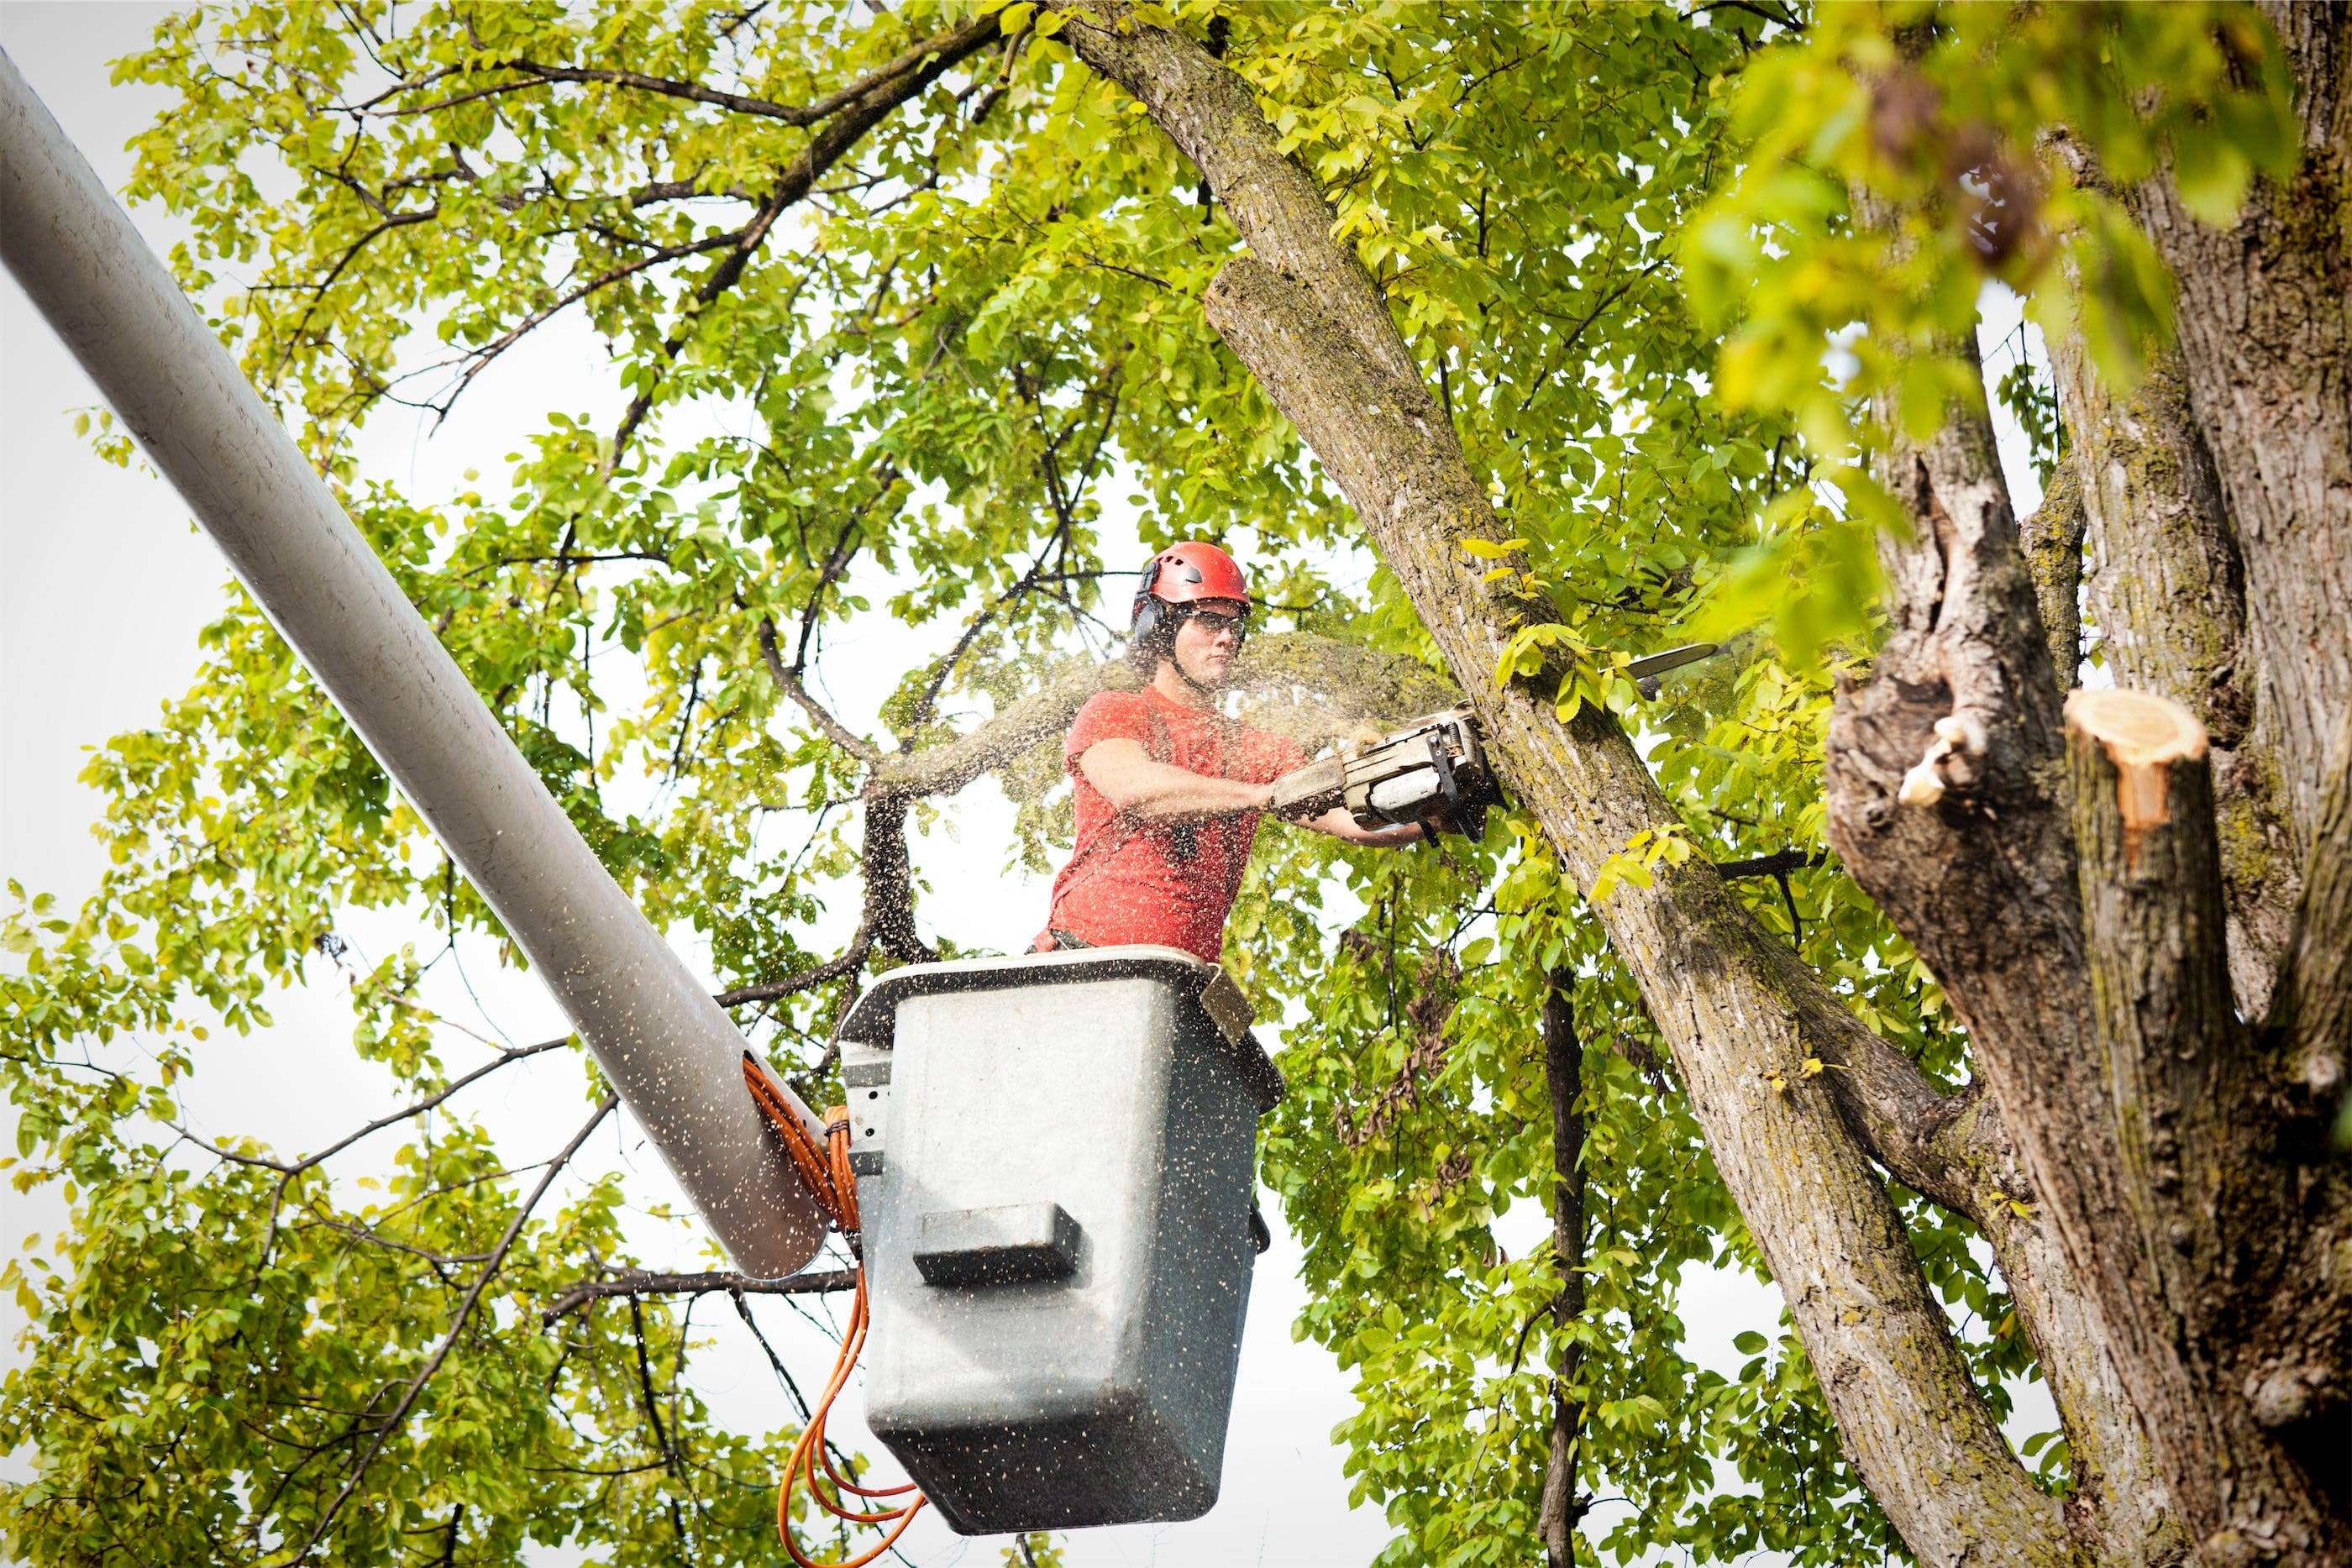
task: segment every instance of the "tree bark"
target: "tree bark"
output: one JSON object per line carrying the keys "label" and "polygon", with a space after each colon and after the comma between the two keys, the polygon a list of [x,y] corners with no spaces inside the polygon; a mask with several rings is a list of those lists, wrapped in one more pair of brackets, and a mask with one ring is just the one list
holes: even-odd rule
{"label": "tree bark", "polygon": [[2267,1062],[2236,1017],[2225,964],[2220,855],[2203,730],[2188,710],[2159,697],[2110,691],[2077,693],[2067,709],[2069,763],[2089,962],[2096,1058],[2114,1113],[2121,1209],[2088,1217],[2112,1234],[2141,1239],[2144,1281],[2131,1312],[2107,1314],[2150,1433],[2206,1563],[2352,1561],[2352,1533],[2320,1484],[2263,1423],[2250,1394],[2261,1382],[2265,1350],[2254,1328],[2281,1279],[2296,1206],[2292,1168],[2244,1124],[2246,1113],[2273,1102]]}
{"label": "tree bark", "polygon": [[[2281,1156],[2279,1095],[2252,1065],[2177,1086],[2161,1140],[2147,1126],[2147,1099],[2115,1040],[2105,889],[2090,878],[2103,848],[2076,843],[2083,819],[2064,785],[2047,643],[1984,418],[1961,414],[1927,444],[1895,444],[1888,477],[1916,519],[1910,540],[1885,540],[1895,626],[1866,684],[1840,693],[1825,767],[1832,841],[1861,883],[1917,947],[1969,1030],[1975,1061],[1999,1103],[2032,1194],[2050,1209],[2069,1275],[2090,1292],[2086,1311],[2052,1301],[2033,1332],[2074,1322],[2093,1349],[2066,1370],[2077,1375],[2100,1357],[2144,1417],[2147,1461],[2204,1557],[2224,1563],[2247,1541],[2296,1562],[2335,1562],[2342,1525],[2284,1448],[2251,1416],[2244,1363],[2205,1337],[2244,1337],[2284,1277],[2286,1240],[2303,1229]],[[2179,1161],[2189,1161],[2200,1199],[2212,1204],[2201,1259],[2230,1265],[2187,1301],[2189,1276],[2168,1264],[2179,1238]],[[2224,986],[2221,1008],[2179,1019],[2168,1050],[2185,1061],[2247,1061]],[[2215,973],[2226,972],[2220,917],[2182,928]],[[2209,892],[2220,908],[2219,854],[2167,862],[2173,874],[2213,877]],[[2111,1528],[2128,1535],[2132,1493],[2110,1485]],[[2210,839],[2210,795],[2181,805]],[[2002,1254],[2022,1300],[2040,1292]],[[2175,1418],[2192,1403],[2207,1413],[2197,1425]]]}
{"label": "tree bark", "polygon": [[2302,165],[2286,183],[2259,180],[2235,227],[2218,231],[2189,216],[2168,178],[2141,187],[2134,205],[2178,283],[2179,357],[2188,403],[2203,433],[2242,553],[2257,711],[2276,720],[2281,793],[2297,852],[2308,841],[2320,809],[2328,749],[2352,695],[2352,638],[2345,608],[2352,603],[2352,26],[2344,5],[2263,0],[2294,67],[2303,133]]}
{"label": "tree bark", "polygon": [[2288,1287],[2273,1292],[2248,1338],[2253,1349],[2247,1383],[2255,1417],[2326,1488],[2339,1515],[2352,1514],[2352,1174],[2342,1152],[2352,1133],[2346,1087],[2352,1045],[2352,713],[2341,721],[2315,830],[2292,956],[2261,1038],[2267,1065],[2273,1068],[2284,1103],[2275,1129],[2274,1147],[2302,1197],[2303,1229],[2279,1272]]}
{"label": "tree bark", "polygon": [[2287,813],[2275,702],[2256,679],[2261,656],[2249,640],[2244,563],[2206,436],[2189,405],[2177,354],[2160,354],[2133,393],[2117,398],[2102,383],[2078,341],[2062,336],[2051,342],[2051,356],[2074,463],[2081,468],[2090,612],[2116,685],[2168,695],[2200,717],[2210,736],[2228,908],[2232,982],[2242,1012],[2252,1018],[2266,1009],[2289,931],[2300,881],[2294,832]]}
{"label": "tree bark", "polygon": [[[1553,1127],[1554,1170],[1553,1249],[1561,1281],[1560,1294],[1551,1312],[1557,1324],[1580,1321],[1585,1310],[1583,1122],[1580,1107],[1582,1051],[1571,1004],[1573,975],[1555,975],[1540,1016]],[[1574,1568],[1574,1528],[1586,1509],[1576,1494],[1583,1406],[1572,1392],[1580,1358],[1573,1343],[1562,1339],[1555,1363],[1553,1413],[1546,1471],[1538,1507],[1538,1531],[1546,1552],[1547,1568]]]}
{"label": "tree bark", "polygon": [[2068,1218],[2109,1211],[2122,1200],[2104,1088],[2087,1051],[2092,1030],[2071,821],[2051,784],[2060,767],[2058,674],[2042,612],[2052,584],[2027,564],[1985,415],[1960,413],[1928,443],[1897,442],[1887,460],[1886,482],[1915,518],[1911,538],[1882,540],[1893,629],[1866,681],[1839,692],[1824,765],[1829,837],[1851,872],[1921,953],[1969,1030],[1975,1062],[2000,1109],[1985,1108],[1999,1137],[1969,1167],[1979,1181],[2030,1200],[2030,1216],[2000,1203],[1974,1210],[2011,1284],[2066,1426],[2090,1527],[2118,1561],[2166,1562],[2182,1552],[2158,1458],[2134,1409],[2134,1364],[2106,1351],[2110,1312],[2084,1299],[2084,1282],[2110,1259],[2063,1236]]}
{"label": "tree bark", "polygon": [[[2055,647],[2023,626],[2026,595],[2002,582],[2013,542],[1987,434],[1965,418],[1924,447],[1896,446],[1891,478],[1919,524],[1911,544],[1889,543],[1895,628],[1865,688],[1842,695],[1828,758],[1832,843],[1946,985],[2076,1276],[2089,1284],[2092,1327],[2138,1407],[2173,1506],[2207,1562],[2346,1560],[2343,1467],[2352,1202],[2315,1135],[2319,1099],[2340,1093],[2324,1059],[2305,1081],[2282,1027],[2251,1039],[2238,1018],[2258,1016],[2288,942],[2300,848],[2322,829],[2323,741],[2342,723],[2352,460],[2343,222],[2346,171],[2343,9],[2305,6],[2277,13],[2304,78],[2307,156],[2292,190],[2261,190],[2233,233],[2198,228],[2162,184],[2136,198],[2182,283],[2182,348],[2126,400],[2106,395],[2068,343],[2054,348],[2097,568],[2091,596],[2118,674],[2176,695],[2229,741],[2215,842],[2211,775],[2199,758],[2161,832],[2089,814],[2080,786],[2061,785],[2032,666]],[[2297,949],[2288,990],[2331,966]],[[2134,882],[2143,852],[2161,862],[2158,883]]]}
{"label": "tree bark", "polygon": [[2077,452],[2070,451],[2053,473],[2040,507],[2021,526],[2021,541],[2034,589],[2056,685],[2060,692],[2072,687],[2082,662],[2081,615],[2079,606],[2086,517],[2082,476],[2084,466]]}
{"label": "tree bark", "polygon": [[[1888,1197],[1809,1061],[1878,1043],[1774,946],[1704,863],[1684,863],[1646,887],[1622,886],[1597,909],[1666,1036],[1718,1167],[1782,1288],[1852,1458],[1914,1552],[1932,1563],[2067,1563],[2078,1554],[2063,1512],[2017,1465],[1963,1365]],[[1297,427],[1349,498],[1474,703],[1506,775],[1582,889],[1635,833],[1676,824],[1672,811],[1622,730],[1591,709],[1563,726],[1547,696],[1522,682],[1497,689],[1487,676],[1531,607],[1480,585],[1461,540],[1499,543],[1506,536],[1361,263],[1330,237],[1331,210],[1312,179],[1286,159],[1244,84],[1181,35],[1139,23],[1118,0],[1069,0],[1064,36],[1082,59],[1133,93],[1201,172],[1251,248],[1216,277],[1205,300],[1211,321]]]}

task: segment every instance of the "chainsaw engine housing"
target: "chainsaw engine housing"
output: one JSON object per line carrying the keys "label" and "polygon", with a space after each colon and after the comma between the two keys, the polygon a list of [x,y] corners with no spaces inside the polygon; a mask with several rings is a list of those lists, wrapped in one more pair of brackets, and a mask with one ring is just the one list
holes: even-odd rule
{"label": "chainsaw engine housing", "polygon": [[1481,744],[1475,717],[1466,706],[1457,706],[1423,717],[1377,741],[1351,746],[1277,782],[1274,810],[1286,816],[1310,816],[1343,805],[1361,827],[1373,828],[1423,821],[1442,812],[1449,824],[1471,838],[1482,836],[1486,809],[1499,801],[1499,791]]}

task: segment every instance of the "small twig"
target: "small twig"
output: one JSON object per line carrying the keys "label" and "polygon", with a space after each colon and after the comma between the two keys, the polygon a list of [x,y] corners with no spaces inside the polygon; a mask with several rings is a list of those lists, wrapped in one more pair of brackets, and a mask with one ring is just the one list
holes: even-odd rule
{"label": "small twig", "polygon": [[301,1545],[286,1563],[302,1563],[327,1535],[346,1502],[357,1490],[369,1468],[404,1423],[425,1387],[451,1354],[491,1281],[496,1277],[530,1216],[572,1157],[612,1112],[618,1101],[608,1093],[564,1149],[549,1164],[537,1186],[519,1208],[461,1302],[442,1340],[426,1363],[409,1382],[398,1404],[377,1429],[374,1439]]}
{"label": "small twig", "polygon": [[872,946],[870,934],[861,928],[844,953],[828,961],[775,981],[733,988],[715,994],[714,999],[723,1008],[773,1000],[804,991],[856,970],[864,962]]}

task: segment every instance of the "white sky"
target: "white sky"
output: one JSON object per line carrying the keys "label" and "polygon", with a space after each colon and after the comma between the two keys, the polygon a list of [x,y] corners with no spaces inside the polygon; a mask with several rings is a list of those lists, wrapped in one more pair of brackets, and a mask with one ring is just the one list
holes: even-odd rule
{"label": "white sky", "polygon": [[[75,779],[93,744],[151,721],[160,703],[183,692],[194,664],[196,631],[220,611],[225,567],[169,487],[136,465],[128,473],[100,461],[71,434],[69,410],[96,404],[96,394],[14,285],[0,279],[0,873],[75,905],[96,886],[104,857],[87,830],[100,801]],[[1373,1509],[1350,1510],[1331,1428],[1353,1411],[1349,1379],[1318,1345],[1292,1343],[1289,1327],[1303,1303],[1297,1249],[1274,1214],[1278,1245],[1258,1266],[1219,1507],[1200,1522],[1084,1531],[1068,1539],[1069,1562],[1083,1568],[1177,1563],[1346,1565],[1368,1563],[1391,1533]],[[273,999],[277,1026],[246,1040],[217,1032],[202,1052],[185,1107],[198,1131],[252,1134],[295,1150],[383,1112],[387,1081],[349,1050],[350,1017],[331,983]],[[550,410],[609,412],[612,376],[597,345],[577,328],[540,333],[501,362],[441,433],[383,415],[362,448],[368,469],[427,499],[456,490],[468,467],[496,486],[510,453]],[[109,86],[106,62],[142,46],[161,5],[0,3],[0,43],[112,189],[129,177],[125,141],[155,114],[162,95]],[[1042,881],[1003,872],[1010,807],[985,780],[959,800],[914,857],[931,886],[921,910],[933,933],[1002,949],[1022,942],[1045,903]],[[562,1053],[500,1073],[467,1103],[524,1159],[557,1146],[582,1117],[577,1068]],[[565,1032],[565,1021],[534,982],[461,949],[479,1009],[447,964],[434,971],[426,998],[449,1017],[522,1042]],[[691,1363],[694,1382],[723,1419],[746,1430],[768,1430],[788,1412],[759,1353],[724,1308],[702,1312],[718,1342]],[[836,637],[827,668],[834,695],[854,727],[932,643],[868,620],[854,643]],[[1682,1308],[1697,1360],[1734,1372],[1733,1333],[1772,1324],[1777,1295],[1743,1279],[1709,1275],[1690,1280]],[[632,1124],[611,1126],[579,1156],[589,1170],[627,1163],[648,1196],[675,1190]],[[805,1385],[819,1380],[832,1355],[825,1341],[772,1300],[757,1310]],[[931,1517],[901,1543],[923,1568],[997,1562],[1000,1542],[955,1538]],[[57,1229],[65,1216],[55,1193],[8,1193],[0,1227],[6,1244]],[[352,917],[340,925],[362,967],[421,933],[396,914]],[[635,1234],[647,1262],[697,1268],[696,1238],[646,1218]],[[133,218],[159,250],[173,238],[171,223],[143,208]],[[1990,300],[1989,343],[2009,330],[2015,305]],[[866,1450],[853,1394],[835,1430]],[[1515,1252],[1539,1218],[1524,1211],[1502,1227]],[[454,1070],[477,1063],[480,1053],[454,1037],[443,1052]],[[0,1303],[0,1333],[12,1341],[22,1317]],[[2020,1430],[2049,1425],[2038,1408]],[[24,1475],[20,1453],[0,1473]]]}

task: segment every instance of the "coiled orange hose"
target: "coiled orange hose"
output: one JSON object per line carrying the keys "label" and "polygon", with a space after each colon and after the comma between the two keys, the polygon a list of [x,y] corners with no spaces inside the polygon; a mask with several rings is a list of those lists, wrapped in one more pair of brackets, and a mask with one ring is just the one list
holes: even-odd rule
{"label": "coiled orange hose", "polygon": [[[850,1128],[846,1107],[835,1106],[826,1113],[826,1146],[819,1151],[788,1101],[748,1051],[742,1071],[754,1098],[782,1135],[795,1165],[830,1221],[848,1238],[856,1257],[852,1312],[832,1373],[788,1458],[778,1493],[777,1531],[796,1568],[863,1568],[890,1550],[928,1501],[913,1482],[881,1488],[865,1487],[841,1473],[825,1448],[825,1425],[834,1403],[845,1386],[863,1347],[871,1320],[862,1253],[858,1253],[860,1225],[854,1172],[849,1164]],[[802,1485],[822,1511],[849,1523],[891,1527],[881,1542],[861,1554],[835,1563],[808,1555],[792,1528],[792,1499]],[[909,1501],[867,1511],[845,1501],[845,1497],[879,1500],[913,1493]]]}

